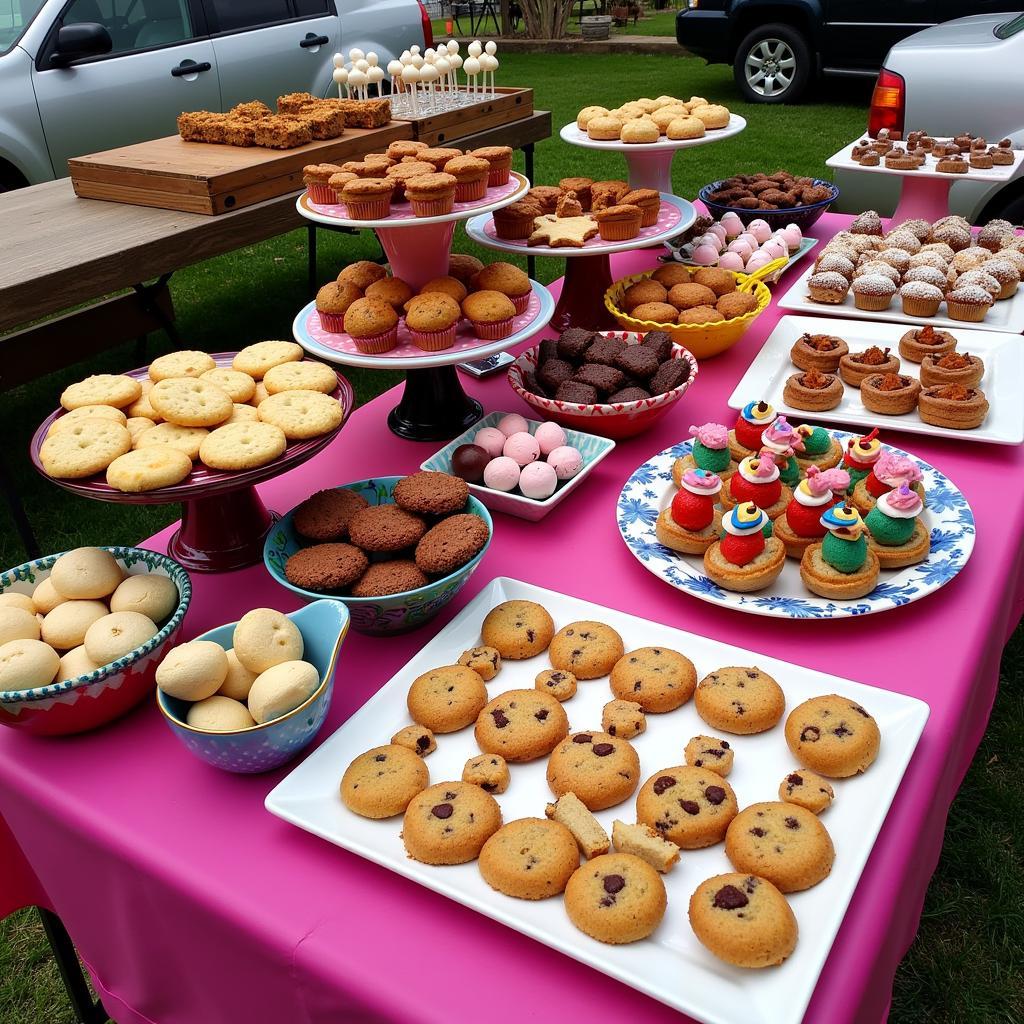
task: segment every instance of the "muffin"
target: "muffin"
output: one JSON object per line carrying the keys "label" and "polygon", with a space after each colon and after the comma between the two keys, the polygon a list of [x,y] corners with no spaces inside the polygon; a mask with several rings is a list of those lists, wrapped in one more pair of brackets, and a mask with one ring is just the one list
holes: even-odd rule
{"label": "muffin", "polygon": [[668,293],[665,287],[655,280],[649,279],[644,279],[633,284],[626,288],[619,304],[627,313],[631,313],[633,309],[642,304],[652,302],[666,302]]}
{"label": "muffin", "polygon": [[452,253],[449,257],[448,274],[462,282],[468,288],[473,278],[484,266],[480,260],[472,255],[459,253]]}
{"label": "muffin", "polygon": [[526,198],[531,199],[537,203],[545,214],[551,214],[555,213],[558,201],[561,196],[561,191],[558,187],[552,186],[533,186],[526,192]]}
{"label": "muffin", "polygon": [[385,301],[399,312],[414,294],[412,287],[399,278],[386,277],[371,284],[365,291],[365,297]]}
{"label": "muffin", "polygon": [[593,180],[586,177],[569,177],[559,180],[559,188],[562,193],[574,192],[585,213],[591,209]]}
{"label": "muffin", "polygon": [[478,338],[485,340],[500,340],[512,334],[516,311],[511,299],[500,291],[492,290],[479,290],[468,295],[462,304],[462,313],[472,324],[474,332]]}
{"label": "muffin", "polygon": [[489,166],[489,173],[487,181],[487,188],[497,187],[505,185],[509,182],[513,155],[512,147],[505,146],[489,146],[470,151],[469,156],[486,160]]}
{"label": "muffin", "polygon": [[754,295],[748,292],[734,291],[720,296],[716,304],[716,309],[727,320],[743,316],[754,311],[758,305],[758,300]]}
{"label": "muffin", "polygon": [[910,281],[903,285],[899,291],[903,312],[908,315],[919,317],[930,317],[935,315],[943,299],[943,291],[935,285],[922,281]]}
{"label": "muffin", "polygon": [[676,323],[679,312],[676,307],[666,302],[647,302],[635,307],[630,314],[634,319],[645,322],[651,322],[661,325]]}
{"label": "muffin", "polygon": [[441,172],[448,161],[463,155],[462,150],[455,148],[430,147],[418,151],[414,155],[416,160],[431,163],[437,172]]}
{"label": "muffin", "polygon": [[508,297],[513,304],[516,314],[523,314],[528,307],[532,290],[529,278],[521,269],[507,262],[499,261],[486,266],[473,278],[472,287],[477,290],[491,290],[499,292]]}
{"label": "muffin", "polygon": [[598,225],[599,236],[604,240],[614,242],[627,240],[636,237],[641,229],[643,212],[638,206],[621,204],[609,207],[592,214]]}
{"label": "muffin", "polygon": [[344,185],[350,181],[356,180],[357,176],[351,172],[339,171],[336,173],[332,174],[328,180],[328,184],[332,192],[332,197],[329,202],[333,204],[342,202],[341,195]]}
{"label": "muffin", "polygon": [[1021,275],[1014,263],[1009,260],[993,257],[986,261],[981,268],[984,272],[995,278],[1000,286],[1000,291],[996,298],[1000,300],[1012,297],[1016,292],[1020,283]]}
{"label": "muffin", "polygon": [[374,282],[382,279],[388,275],[384,267],[377,263],[366,260],[360,260],[347,266],[338,274],[337,281],[342,284],[347,283],[352,284],[362,292]]}
{"label": "muffin", "polygon": [[329,183],[331,176],[341,171],[339,165],[325,164],[306,165],[303,169],[303,180],[310,199],[314,204],[333,204],[335,200],[335,194]]}
{"label": "muffin", "polygon": [[392,196],[395,187],[393,181],[386,178],[360,178],[346,183],[343,187],[341,197],[350,218],[356,220],[382,220],[388,218]]}
{"label": "muffin", "polygon": [[456,180],[455,202],[473,202],[485,199],[490,166],[486,160],[471,156],[458,156],[448,161],[444,166],[444,172],[453,176]]}
{"label": "muffin", "polygon": [[332,333],[340,333],[344,331],[344,316],[349,307],[363,295],[354,284],[335,281],[322,286],[317,293],[315,305],[323,330]]}
{"label": "muffin", "polygon": [[361,161],[348,161],[341,165],[341,170],[355,175],[360,178],[383,178],[386,174],[388,167],[392,165],[389,160],[381,161],[376,161],[365,159]]}
{"label": "muffin", "polygon": [[631,190],[625,181],[617,180],[604,180],[591,184],[591,210],[595,212],[610,206],[618,205],[622,197]]}
{"label": "muffin", "polygon": [[379,354],[389,351],[398,344],[398,315],[390,304],[382,300],[363,297],[356,300],[348,308],[344,316],[344,330],[349,334],[359,351],[365,354]]}
{"label": "muffin", "polygon": [[457,326],[461,315],[459,303],[449,295],[439,291],[418,294],[409,302],[405,319],[412,341],[420,349],[430,352],[440,351],[451,347],[455,342]]}
{"label": "muffin", "polygon": [[535,219],[543,214],[543,210],[537,201],[526,198],[494,211],[493,216],[494,229],[497,238],[505,240],[516,240],[528,238],[533,232]]}
{"label": "muffin", "polygon": [[869,274],[855,279],[851,286],[856,307],[863,310],[880,311],[888,308],[896,291],[896,286],[889,278],[879,274]]}
{"label": "muffin", "polygon": [[839,304],[844,301],[850,288],[850,284],[844,276],[834,271],[811,274],[807,281],[807,286],[810,298],[814,301],[829,304]]}
{"label": "muffin", "polygon": [[389,144],[386,151],[386,155],[392,160],[397,161],[401,161],[408,157],[415,158],[419,152],[429,148],[426,143],[409,140],[401,140]]}
{"label": "muffin", "polygon": [[395,201],[403,201],[406,197],[405,187],[407,182],[413,178],[428,174],[435,173],[433,165],[426,162],[414,160],[397,164],[387,170],[386,179],[393,182],[395,189],[393,197]]}
{"label": "muffin", "polygon": [[[406,181],[405,186],[406,196],[410,203],[414,214],[418,217],[428,217],[444,215],[452,212],[457,184],[455,177],[446,173],[433,173],[415,177]],[[421,154],[430,151],[421,151]]]}
{"label": "muffin", "polygon": [[950,318],[966,322],[979,322],[983,321],[994,300],[989,292],[980,285],[957,285],[946,296],[947,311]]}
{"label": "muffin", "polygon": [[660,193],[653,189],[635,189],[625,194],[620,200],[620,204],[638,206],[642,212],[641,227],[649,227],[656,224],[659,216],[661,204]]}
{"label": "muffin", "polygon": [[449,296],[457,303],[461,303],[468,293],[468,288],[456,278],[451,276],[443,276],[429,280],[420,287],[420,294],[440,292]]}

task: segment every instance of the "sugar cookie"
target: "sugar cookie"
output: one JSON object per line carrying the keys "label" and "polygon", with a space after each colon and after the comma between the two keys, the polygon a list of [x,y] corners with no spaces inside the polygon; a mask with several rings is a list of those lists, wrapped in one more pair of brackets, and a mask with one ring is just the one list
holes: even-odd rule
{"label": "sugar cookie", "polygon": [[127,425],[127,417],[123,411],[109,405],[85,405],[73,409],[57,417],[50,426],[49,432],[61,431],[75,425],[86,419],[105,419],[123,425]]}
{"label": "sugar cookie", "polygon": [[36,612],[44,615],[67,599],[60,594],[53,585],[52,580],[48,577],[38,584],[32,594],[32,599]]}
{"label": "sugar cookie", "polygon": [[148,398],[154,383],[148,379],[140,381],[142,392],[137,400],[125,408],[125,412],[128,417],[145,417],[157,422],[161,421],[162,417],[152,406]]}
{"label": "sugar cookie", "polygon": [[350,763],[343,776],[340,786],[341,799],[348,809],[361,816],[373,819],[384,819],[403,813],[411,800],[429,784],[429,771],[421,758],[404,746],[391,744],[373,748],[359,755]]}
{"label": "sugar cookie", "polygon": [[102,600],[69,600],[60,604],[44,617],[40,631],[41,639],[58,651],[66,651],[83,645],[88,628],[108,614],[108,608]]}
{"label": "sugar cookie", "polygon": [[248,669],[258,674],[282,662],[301,660],[304,649],[303,638],[297,626],[281,612],[267,608],[258,608],[247,612],[237,624],[233,634],[233,647],[240,662]]}
{"label": "sugar cookie", "polygon": [[265,374],[263,382],[269,395],[291,390],[309,390],[331,395],[338,387],[338,378],[336,373],[326,365],[316,361],[307,361],[283,363],[273,367]]}
{"label": "sugar cookie", "polygon": [[462,665],[438,667],[422,674],[413,680],[407,695],[407,707],[413,720],[437,733],[448,733],[460,730],[475,722],[487,701],[487,692],[482,679],[474,670]]}
{"label": "sugar cookie", "polygon": [[34,640],[40,639],[40,625],[34,613],[23,608],[10,605],[0,605],[0,645],[13,640],[29,639]]}
{"label": "sugar cookie", "polygon": [[251,671],[241,664],[234,649],[226,650],[227,664],[227,673],[217,692],[222,695],[241,701],[247,700],[251,687],[258,674]]}
{"label": "sugar cookie", "polygon": [[133,448],[138,446],[137,442],[142,433],[156,425],[154,420],[145,416],[134,416],[127,419],[125,425],[129,432],[132,442]]}
{"label": "sugar cookie", "polygon": [[512,897],[529,900],[545,899],[563,892],[570,877],[579,865],[579,850],[571,832],[558,822],[544,818],[523,818],[505,824],[487,840],[480,852],[478,864],[481,875],[491,888]]}
{"label": "sugar cookie", "polygon": [[66,388],[61,396],[60,402],[63,408],[72,410],[82,406],[107,405],[122,408],[130,405],[142,395],[142,388],[140,382],[126,375],[98,374],[89,377]]}
{"label": "sugar cookie", "polygon": [[108,597],[120,584],[124,578],[123,570],[110,552],[94,547],[83,547],[67,551],[55,561],[51,569],[49,580],[64,599],[98,599]]}
{"label": "sugar cookie", "polygon": [[166,444],[154,444],[143,446],[118,457],[107,467],[106,481],[109,486],[125,493],[139,493],[176,485],[184,480],[192,471],[193,463],[187,454],[179,449]]}
{"label": "sugar cookie", "polygon": [[235,403],[231,416],[222,425],[227,425],[242,422],[255,422],[259,420],[257,409],[252,405]]}
{"label": "sugar cookie", "polygon": [[230,368],[217,367],[206,371],[200,375],[202,379],[210,381],[226,392],[234,403],[244,403],[251,399],[255,391],[256,382],[250,375]]}
{"label": "sugar cookie", "polygon": [[256,380],[261,381],[270,369],[280,364],[301,360],[304,354],[302,348],[294,342],[282,341],[265,341],[252,344],[240,350],[233,359],[232,368],[248,374]]}
{"label": "sugar cookie", "polygon": [[227,656],[223,648],[214,641],[195,640],[174,648],[166,654],[156,671],[156,683],[161,690],[170,696],[190,701],[201,700],[214,695],[219,689],[227,676],[228,668]]}
{"label": "sugar cookie", "polygon": [[60,660],[56,652],[47,644],[39,640],[12,640],[0,647],[0,690],[18,690],[47,685],[53,680],[59,669]]}
{"label": "sugar cookie", "polygon": [[36,612],[36,608],[31,596],[16,591],[0,592],[0,608],[4,608],[8,607],[21,609],[34,614]]}
{"label": "sugar cookie", "polygon": [[159,632],[158,627],[148,617],[137,612],[126,611],[109,614],[93,623],[85,633],[84,644],[89,657],[100,665],[107,665],[127,655],[132,651],[144,644]]}
{"label": "sugar cookie", "polygon": [[876,721],[862,706],[847,698],[836,695],[818,696],[804,702],[792,711],[785,724],[786,743],[800,763],[822,775],[832,778],[845,778],[865,771],[877,757],[880,745],[880,732]]}
{"label": "sugar cookie", "polygon": [[258,410],[261,421],[278,426],[289,440],[306,439],[321,436],[339,427],[344,419],[340,402],[328,395],[313,390],[292,390],[272,394],[258,406]]}
{"label": "sugar cookie", "polygon": [[149,377],[155,383],[165,379],[184,377],[196,378],[205,372],[215,368],[217,363],[211,356],[204,352],[193,350],[180,350],[160,356],[153,360],[149,367]]}
{"label": "sugar cookie", "polygon": [[165,420],[185,427],[206,427],[220,424],[232,414],[234,404],[226,392],[211,382],[191,377],[166,378],[156,383],[149,395],[150,402]]}
{"label": "sugar cookie", "polygon": [[215,695],[191,704],[187,712],[186,721],[189,726],[199,730],[211,732],[231,732],[251,728],[256,724],[251,714],[244,704],[238,701],[224,696]]}
{"label": "sugar cookie", "polygon": [[201,443],[209,434],[209,430],[202,427],[192,427],[182,426],[172,422],[163,422],[140,434],[135,444],[136,448],[140,448],[159,444],[175,448],[187,455],[190,460],[195,461],[199,456]]}
{"label": "sugar cookie", "polygon": [[88,655],[83,644],[65,653],[60,659],[60,664],[55,681],[60,682],[91,674],[102,667],[94,662]]}
{"label": "sugar cookie", "polygon": [[125,426],[110,420],[93,418],[83,420],[64,430],[49,433],[40,447],[39,458],[45,472],[55,479],[80,479],[91,476],[104,470],[118,457],[131,449],[131,436]]}
{"label": "sugar cookie", "polygon": [[300,706],[316,692],[321,682],[319,671],[310,663],[298,660],[279,662],[261,673],[253,683],[248,696],[249,710],[256,722],[260,724],[282,717]]}
{"label": "sugar cookie", "polygon": [[198,454],[203,463],[213,469],[226,470],[240,470],[258,468],[274,460],[284,453],[287,443],[285,433],[277,426],[260,422],[238,422],[218,427],[203,440]]}
{"label": "sugar cookie", "polygon": [[145,615],[156,623],[161,623],[171,616],[180,599],[177,586],[171,579],[158,573],[141,573],[128,576],[117,588],[110,598],[110,612],[134,611]]}

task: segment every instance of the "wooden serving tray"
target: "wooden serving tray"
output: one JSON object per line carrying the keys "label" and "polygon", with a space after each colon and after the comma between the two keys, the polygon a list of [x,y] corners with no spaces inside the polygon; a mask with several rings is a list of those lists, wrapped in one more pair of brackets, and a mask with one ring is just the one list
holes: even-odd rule
{"label": "wooden serving tray", "polygon": [[71,159],[68,164],[75,193],[81,197],[205,214],[219,214],[302,189],[302,169],[307,164],[325,162],[337,163],[357,159],[370,152],[384,150],[391,142],[413,138],[410,122],[394,121],[377,129],[347,128],[341,137],[284,150],[186,142],[176,135]]}
{"label": "wooden serving tray", "polygon": [[[534,112],[533,90],[528,88],[499,87],[495,91],[500,95],[453,111],[428,115],[406,121],[411,127],[414,139],[433,145],[441,145],[478,132],[529,117]],[[463,87],[460,91],[468,91]]]}

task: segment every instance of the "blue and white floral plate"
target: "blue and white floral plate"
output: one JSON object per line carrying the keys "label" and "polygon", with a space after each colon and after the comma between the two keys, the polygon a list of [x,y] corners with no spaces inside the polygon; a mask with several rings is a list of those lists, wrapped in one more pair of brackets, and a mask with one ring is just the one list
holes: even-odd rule
{"label": "blue and white floral plate", "polygon": [[[724,590],[706,576],[701,556],[680,554],[663,546],[656,537],[655,524],[659,513],[669,505],[676,491],[671,472],[675,460],[690,453],[692,445],[688,440],[661,452],[636,469],[627,481],[618,499],[616,515],[620,533],[628,548],[646,569],[672,586],[703,601],[757,615],[787,618],[837,618],[885,612],[924,598],[952,580],[965,566],[974,546],[976,529],[973,513],[965,497],[947,477],[927,463],[891,445],[893,453],[909,457],[921,468],[927,500],[921,521],[931,530],[931,549],[928,558],[918,565],[881,573],[878,586],[866,597],[851,601],[834,601],[812,595],[802,584],[797,561],[788,559],[782,574],[773,585],[760,593],[742,594]],[[857,435],[842,431],[831,431],[840,442]]]}

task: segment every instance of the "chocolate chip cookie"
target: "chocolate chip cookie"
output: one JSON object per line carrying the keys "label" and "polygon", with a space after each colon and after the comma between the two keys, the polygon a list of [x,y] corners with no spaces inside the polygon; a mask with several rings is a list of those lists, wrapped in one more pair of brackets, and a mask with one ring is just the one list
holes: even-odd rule
{"label": "chocolate chip cookie", "polygon": [[402,813],[413,798],[428,786],[429,773],[421,758],[404,746],[392,744],[376,747],[356,757],[346,769],[340,785],[341,799],[349,810],[364,817],[375,819],[383,819]]}
{"label": "chocolate chip cookie", "polygon": [[466,863],[475,859],[486,841],[501,827],[502,819],[501,809],[492,796],[479,787],[463,782],[444,782],[433,786],[416,795],[408,805],[403,821],[402,838],[408,853],[413,859],[432,865],[449,865]]}
{"label": "chocolate chip cookie", "polygon": [[647,937],[655,931],[663,918],[667,905],[665,886],[658,872],[649,864],[635,855],[624,853],[610,853],[595,857],[577,869],[570,878],[565,892],[565,908],[572,923],[587,935],[605,943],[618,944],[633,942]]}
{"label": "chocolate chip cookie", "polygon": [[510,660],[523,660],[541,653],[548,648],[554,634],[554,623],[546,609],[534,602],[522,600],[510,600],[498,605],[487,614],[482,625],[482,640],[484,645],[497,649],[503,658]]}
{"label": "chocolate chip cookie", "polygon": [[726,835],[726,854],[736,869],[742,872],[756,873],[770,881],[784,893],[804,890],[818,883],[830,873],[835,854],[830,835],[815,814],[805,808],[786,802],[763,802],[750,805],[734,818]]}
{"label": "chocolate chip cookie", "polygon": [[780,800],[803,807],[816,814],[820,814],[829,807],[834,799],[834,789],[828,781],[810,770],[800,769],[787,775],[780,784],[778,793]]}
{"label": "chocolate chip cookie", "polygon": [[725,667],[708,674],[698,684],[695,695],[695,706],[700,717],[714,728],[734,734],[755,734],[771,729],[780,721],[785,709],[785,696],[779,684],[765,672],[755,667]]}
{"label": "chocolate chip cookie", "polygon": [[480,712],[476,720],[475,737],[478,744],[485,753],[501,754],[508,762],[525,762],[547,755],[568,733],[568,719],[560,703],[549,694],[533,689],[518,689],[502,693],[489,702]]}
{"label": "chocolate chip cookie", "polygon": [[602,710],[602,727],[610,736],[617,736],[628,740],[644,732],[647,726],[646,719],[641,705],[635,701],[615,699],[605,704]]}
{"label": "chocolate chip cookie", "polygon": [[552,640],[549,649],[551,664],[557,669],[572,672],[578,680],[594,679],[608,674],[625,651],[621,636],[611,627],[599,622],[584,620],[571,623],[559,630]]}
{"label": "chocolate chip cookie", "polygon": [[391,739],[391,743],[408,748],[421,757],[425,757],[437,749],[437,745],[433,732],[428,728],[418,725],[411,725],[400,729]]}
{"label": "chocolate chip cookie", "polygon": [[405,510],[421,515],[448,515],[462,510],[468,501],[469,491],[467,483],[460,478],[445,473],[432,471],[421,471],[403,478],[396,484],[393,494],[395,503]]}
{"label": "chocolate chip cookie", "polygon": [[829,695],[813,698],[796,707],[786,720],[785,731],[787,745],[801,764],[827,777],[844,778],[863,772],[871,765],[877,756],[880,744],[880,732],[874,718],[860,704],[838,695]]}
{"label": "chocolate chip cookie", "polygon": [[727,873],[710,878],[701,883],[691,897],[689,904],[689,920],[696,937],[712,953],[727,963],[746,968],[759,968],[777,965],[794,951],[798,935],[797,921],[786,899],[770,881],[756,876],[739,873]]}
{"label": "chocolate chip cookie", "polygon": [[437,733],[449,733],[463,729],[474,722],[487,701],[487,693],[483,681],[477,673],[465,666],[454,665],[438,667],[422,674],[413,681],[407,696],[407,704],[410,715],[415,721]]}
{"label": "chocolate chip cookie", "polygon": [[613,694],[621,699],[638,702],[645,711],[659,713],[675,710],[691,698],[697,683],[696,671],[692,662],[679,652],[663,647],[646,647],[631,652],[618,659],[611,671],[610,684]]}
{"label": "chocolate chip cookie", "polygon": [[734,764],[734,751],[729,742],[712,736],[700,735],[690,739],[684,750],[684,759],[687,765],[696,768],[705,768],[723,777],[728,776]]}
{"label": "chocolate chip cookie", "polygon": [[501,669],[501,655],[495,648],[486,646],[478,646],[463,652],[458,659],[458,663],[472,669],[479,674],[484,681],[491,681]]}
{"label": "chocolate chip cookie", "polygon": [[579,867],[579,851],[575,840],[569,829],[555,821],[544,818],[523,818],[505,824],[487,840],[480,853],[478,864],[482,877],[494,889],[509,896],[530,900],[539,900],[562,893],[573,873]]}
{"label": "chocolate chip cookie", "polygon": [[660,835],[684,849],[699,849],[721,842],[739,807],[734,792],[726,780],[705,768],[678,766],[659,770],[644,783],[637,795],[636,807],[638,820],[656,829]]}
{"label": "chocolate chip cookie", "polygon": [[322,490],[313,494],[293,510],[292,517],[293,527],[300,536],[308,540],[322,542],[342,540],[347,539],[349,522],[355,513],[368,506],[366,499],[356,491],[341,487]]}
{"label": "chocolate chip cookie", "polygon": [[462,781],[479,786],[489,793],[502,793],[506,791],[510,782],[510,775],[506,761],[500,754],[480,754],[468,759],[463,769]]}
{"label": "chocolate chip cookie", "polygon": [[547,781],[556,798],[572,791],[591,811],[602,810],[614,806],[626,799],[633,793],[639,781],[640,763],[635,750],[627,740],[600,732],[578,732],[567,737],[552,751],[547,768]]}
{"label": "chocolate chip cookie", "polygon": [[561,702],[571,699],[577,693],[577,679],[573,673],[555,669],[546,669],[536,675],[535,684],[536,689],[548,693]]}

